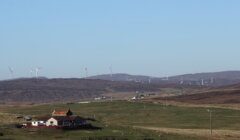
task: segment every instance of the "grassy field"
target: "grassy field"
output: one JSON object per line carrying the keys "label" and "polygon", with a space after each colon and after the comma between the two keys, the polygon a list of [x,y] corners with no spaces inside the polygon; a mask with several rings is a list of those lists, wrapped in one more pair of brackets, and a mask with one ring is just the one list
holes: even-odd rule
{"label": "grassy field", "polygon": [[[15,139],[33,139],[31,138],[40,139],[107,139],[105,138],[111,139],[165,139],[169,140],[174,139],[184,140],[189,139],[189,140],[200,139],[206,139],[206,135],[200,136],[192,135],[188,135],[188,133],[171,133],[171,131],[154,131],[151,129],[141,129],[137,127],[148,128],[160,128],[168,129],[186,130],[191,129],[208,131],[209,127],[209,114],[206,109],[207,108],[195,107],[165,106],[160,104],[144,103],[138,103],[119,101],[113,102],[99,102],[87,104],[60,104],[33,106],[16,106],[6,107],[4,106],[0,107],[0,111],[5,118],[6,119],[0,119],[1,124],[0,132],[4,133],[4,136],[0,137],[0,139],[10,138]],[[90,131],[84,130],[71,131],[53,130],[40,130],[18,129],[14,128],[11,124],[2,123],[9,119],[12,124],[14,119],[12,114],[20,114],[36,116],[43,115],[48,115],[56,108],[70,108],[76,114],[85,117],[94,117],[99,121],[91,123],[104,128],[101,130],[94,130]],[[238,110],[210,108],[213,110],[213,130],[215,131],[219,130],[234,131],[240,131],[240,111]],[[9,118],[5,116],[11,114]]]}

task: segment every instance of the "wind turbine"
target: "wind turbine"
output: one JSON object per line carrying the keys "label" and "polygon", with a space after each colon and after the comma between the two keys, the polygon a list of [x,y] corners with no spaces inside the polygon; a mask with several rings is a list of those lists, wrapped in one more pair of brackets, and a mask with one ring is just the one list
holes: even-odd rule
{"label": "wind turbine", "polygon": [[167,76],[166,78],[167,82],[169,80],[169,76]]}
{"label": "wind turbine", "polygon": [[11,75],[12,80],[14,76],[14,72],[13,68],[9,67],[8,68]]}
{"label": "wind turbine", "polygon": [[86,79],[88,76],[88,68],[86,66],[85,69]]}
{"label": "wind turbine", "polygon": [[148,81],[150,85],[151,83],[151,77],[149,77],[149,81]]}
{"label": "wind turbine", "polygon": [[201,80],[201,85],[204,86],[204,79]]}
{"label": "wind turbine", "polygon": [[214,82],[214,78],[212,76],[211,78],[211,84],[215,83]]}
{"label": "wind turbine", "polygon": [[36,69],[35,67],[35,75],[37,80],[38,78],[39,74],[38,76],[40,70],[43,69],[41,67],[37,67]]}
{"label": "wind turbine", "polygon": [[184,82],[183,77],[181,77],[180,82],[181,86]]}
{"label": "wind turbine", "polygon": [[109,68],[110,72],[111,80],[113,81],[112,77],[113,79],[113,73],[112,66],[111,64]]}
{"label": "wind turbine", "polygon": [[33,77],[34,70],[33,69],[29,69],[31,70],[28,72],[30,72],[30,76]]}

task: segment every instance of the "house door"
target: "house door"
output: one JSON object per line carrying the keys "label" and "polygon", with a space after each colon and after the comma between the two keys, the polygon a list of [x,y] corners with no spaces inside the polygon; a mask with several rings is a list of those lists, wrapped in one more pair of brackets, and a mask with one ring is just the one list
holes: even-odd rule
{"label": "house door", "polygon": [[52,121],[50,121],[50,125],[53,126],[54,126],[54,122]]}

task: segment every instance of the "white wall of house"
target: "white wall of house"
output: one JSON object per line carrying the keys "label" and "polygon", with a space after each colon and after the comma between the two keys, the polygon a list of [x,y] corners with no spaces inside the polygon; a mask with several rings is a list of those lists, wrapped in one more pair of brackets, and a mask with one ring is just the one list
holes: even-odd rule
{"label": "white wall of house", "polygon": [[31,125],[32,123],[32,126],[41,126],[45,125],[45,122],[43,121],[32,121]]}
{"label": "white wall of house", "polygon": [[58,121],[56,119],[52,118],[50,118],[50,119],[46,121],[46,126],[58,126]]}
{"label": "white wall of house", "polygon": [[38,121],[32,121],[32,126],[38,126]]}

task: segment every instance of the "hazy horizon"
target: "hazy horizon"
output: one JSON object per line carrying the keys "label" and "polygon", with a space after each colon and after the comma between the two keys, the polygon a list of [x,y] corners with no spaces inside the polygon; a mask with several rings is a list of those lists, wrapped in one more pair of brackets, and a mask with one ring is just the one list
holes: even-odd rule
{"label": "hazy horizon", "polygon": [[[192,74],[200,74],[211,73],[228,72],[240,72],[240,70],[227,70],[223,71],[208,71],[196,73],[185,73],[173,75],[169,75],[157,76],[146,75],[142,74],[126,73],[105,73],[94,75],[88,75],[88,78],[96,76],[107,75],[108,75],[125,74],[133,76],[148,76],[154,78],[162,78],[178,76]],[[56,79],[62,79],[60,78],[67,79],[75,78],[77,79],[86,78],[86,73],[85,76],[83,72],[83,75],[80,77],[73,77],[75,76],[71,77],[48,77],[40,74],[38,77],[39,78]],[[9,73],[9,78],[4,79],[0,79],[0,81],[10,80],[23,79],[33,78],[35,79],[36,77],[34,73],[32,76],[26,76],[20,77],[16,76],[12,77],[11,76]]]}
{"label": "hazy horizon", "polygon": [[88,67],[88,76],[110,73],[110,66],[112,66],[113,73],[124,73],[138,75],[143,75],[161,77],[193,73],[226,71],[231,70],[240,70],[240,65],[237,61],[239,57],[240,47],[239,33],[240,31],[240,11],[239,7],[240,1],[215,0],[209,1],[205,0],[197,1],[185,0],[179,1],[175,0],[167,1],[150,0],[152,1],[138,0],[126,1],[128,0],[114,1],[107,0],[99,1],[66,1],[58,0],[48,1],[10,0],[8,1],[0,1],[0,60],[1,64],[0,71],[0,80],[12,78],[8,67],[13,68],[14,78],[25,77],[31,77],[30,70],[41,66],[40,76],[52,78],[64,78],[71,77],[80,78],[85,76],[85,68]]}

